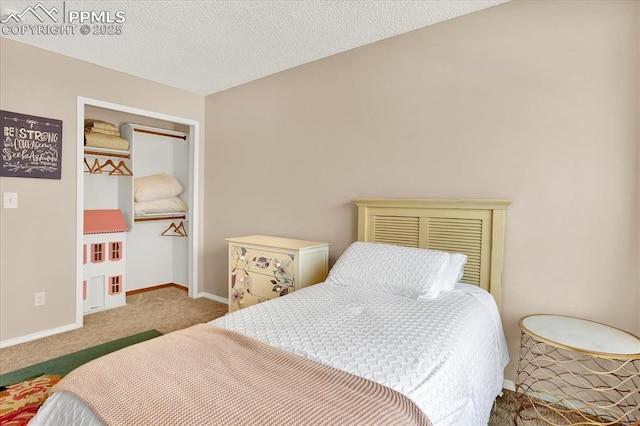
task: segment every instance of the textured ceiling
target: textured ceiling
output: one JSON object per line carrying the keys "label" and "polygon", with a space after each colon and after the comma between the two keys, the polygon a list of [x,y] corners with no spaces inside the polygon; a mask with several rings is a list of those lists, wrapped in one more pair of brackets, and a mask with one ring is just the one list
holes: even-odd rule
{"label": "textured ceiling", "polygon": [[[206,95],[350,49],[503,3],[508,0],[371,1],[88,1],[43,1],[38,12],[42,22],[30,11],[23,13],[29,6],[36,9],[38,1],[14,1],[2,0],[0,12],[3,21],[2,36],[72,57],[199,94]],[[24,35],[5,34],[28,25],[52,25],[54,21],[42,12],[46,9],[58,20],[57,25],[68,24],[69,12],[109,12],[111,21],[117,18],[116,12],[121,11],[126,20],[120,25],[121,35],[80,35],[80,24],[76,22],[75,34],[31,35],[29,28]],[[22,15],[20,23],[9,16]]]}

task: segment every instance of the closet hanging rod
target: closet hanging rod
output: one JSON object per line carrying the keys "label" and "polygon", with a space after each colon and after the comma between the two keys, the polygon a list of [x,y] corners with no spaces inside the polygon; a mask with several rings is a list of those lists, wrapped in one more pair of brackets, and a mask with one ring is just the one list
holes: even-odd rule
{"label": "closet hanging rod", "polygon": [[186,215],[166,215],[168,216],[147,217],[138,217],[134,218],[135,223],[136,222],[150,221],[167,220],[171,220],[186,219]]}
{"label": "closet hanging rod", "polygon": [[133,130],[136,132],[144,133],[162,136],[171,137],[185,140],[186,142],[186,135],[178,135],[160,132],[143,129],[134,128]]}
{"label": "closet hanging rod", "polygon": [[124,158],[129,159],[131,155],[127,153],[127,154],[111,152],[96,151],[88,150],[85,149],[84,152],[85,155],[109,156],[112,157]]}

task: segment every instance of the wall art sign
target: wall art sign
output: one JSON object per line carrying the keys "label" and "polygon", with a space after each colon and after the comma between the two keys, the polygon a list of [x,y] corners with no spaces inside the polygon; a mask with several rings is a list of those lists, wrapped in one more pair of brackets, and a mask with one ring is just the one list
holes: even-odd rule
{"label": "wall art sign", "polygon": [[62,120],[58,120],[5,111],[0,111],[0,125],[2,129],[2,161],[0,169],[0,176],[57,179],[61,179]]}

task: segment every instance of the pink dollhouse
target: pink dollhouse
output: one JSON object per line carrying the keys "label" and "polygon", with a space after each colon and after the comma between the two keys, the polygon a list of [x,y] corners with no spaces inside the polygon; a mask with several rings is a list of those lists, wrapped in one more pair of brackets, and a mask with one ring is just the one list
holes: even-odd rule
{"label": "pink dollhouse", "polygon": [[83,312],[87,313],[125,305],[126,297],[124,286],[125,282],[125,262],[124,251],[126,234],[129,230],[125,219],[121,211],[117,209],[107,210],[84,210],[84,216],[83,273]]}

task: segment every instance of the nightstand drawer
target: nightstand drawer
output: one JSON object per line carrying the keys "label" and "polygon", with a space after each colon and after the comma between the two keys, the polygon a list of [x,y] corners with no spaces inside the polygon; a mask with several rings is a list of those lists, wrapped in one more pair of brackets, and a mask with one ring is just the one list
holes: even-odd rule
{"label": "nightstand drawer", "polygon": [[236,289],[238,296],[235,301],[241,306],[248,306],[285,295],[295,290],[294,282],[290,281],[287,282],[281,279],[259,273],[250,272],[245,270],[238,269],[232,273],[232,298]]}
{"label": "nightstand drawer", "polygon": [[242,269],[247,271],[261,274],[277,278],[278,280],[293,281],[294,277],[294,272],[295,254],[291,254],[240,246],[232,246],[231,250],[230,263],[230,268]]}

